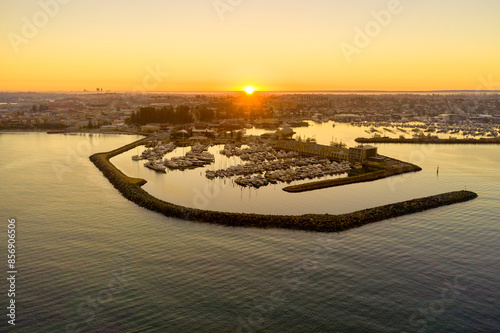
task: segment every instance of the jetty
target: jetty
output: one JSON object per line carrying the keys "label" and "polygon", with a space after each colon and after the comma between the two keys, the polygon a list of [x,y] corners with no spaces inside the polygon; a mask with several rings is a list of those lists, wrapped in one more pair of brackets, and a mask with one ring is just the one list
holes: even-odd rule
{"label": "jetty", "polygon": [[417,199],[405,201],[346,214],[336,215],[324,214],[286,215],[274,215],[235,213],[204,210],[176,205],[159,199],[146,192],[141,186],[145,184],[145,180],[126,176],[109,161],[110,158],[145,143],[143,139],[108,152],[98,153],[93,155],[89,158],[110,182],[123,196],[137,205],[162,214],[166,216],[191,221],[212,223],[237,227],[280,228],[325,232],[337,232],[375,222],[423,211],[430,209],[471,200],[477,197],[476,193],[469,191],[460,191],[445,193]]}
{"label": "jetty", "polygon": [[375,168],[369,172],[354,176],[341,178],[318,181],[284,187],[283,191],[294,193],[309,191],[357,183],[373,181],[405,173],[416,172],[423,170],[418,166],[405,162],[398,161],[401,163],[391,168]]}

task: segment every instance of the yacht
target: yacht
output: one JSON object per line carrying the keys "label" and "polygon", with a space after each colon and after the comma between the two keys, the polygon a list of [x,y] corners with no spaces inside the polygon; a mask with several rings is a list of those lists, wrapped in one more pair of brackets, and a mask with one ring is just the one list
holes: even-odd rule
{"label": "yacht", "polygon": [[166,166],[160,162],[146,162],[144,165],[149,168],[156,171],[161,172],[165,172]]}

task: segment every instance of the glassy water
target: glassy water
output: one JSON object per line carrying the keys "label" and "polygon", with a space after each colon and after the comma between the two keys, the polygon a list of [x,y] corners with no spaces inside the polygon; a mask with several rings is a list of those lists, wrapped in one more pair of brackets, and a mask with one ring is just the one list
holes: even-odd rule
{"label": "glassy water", "polygon": [[[500,330],[499,222],[500,208],[497,203],[500,186],[498,146],[425,146],[379,145],[380,153],[416,163],[424,168],[423,172],[348,187],[309,192],[307,196],[286,195],[279,187],[266,187],[249,193],[229,186],[207,200],[207,208],[294,214],[313,212],[338,213],[467,187],[480,195],[476,200],[377,223],[340,233],[325,234],[290,230],[233,228],[168,218],[141,208],[123,198],[88,160],[90,154],[111,149],[139,139],[134,136],[17,134],[0,134],[1,219],[5,220],[0,232],[7,233],[7,219],[15,218],[17,222],[16,330],[20,332],[447,332],[494,332]],[[147,178],[146,190],[166,199],[193,206],[192,186],[210,186],[199,171],[156,174],[123,154],[112,160],[129,175]],[[1,236],[0,247],[6,251],[7,240]],[[7,325],[5,313],[1,324],[2,332]],[[331,133],[323,133],[326,140],[331,141]],[[1,303],[8,305],[4,291]],[[5,259],[1,267],[7,271]]]}

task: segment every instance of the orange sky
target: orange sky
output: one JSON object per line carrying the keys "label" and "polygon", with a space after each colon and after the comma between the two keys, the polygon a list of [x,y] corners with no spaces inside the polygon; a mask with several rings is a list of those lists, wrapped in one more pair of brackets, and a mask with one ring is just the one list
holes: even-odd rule
{"label": "orange sky", "polygon": [[36,1],[0,1],[0,29],[3,33],[0,42],[0,90],[7,91],[72,91],[93,90],[98,87],[114,91],[218,91],[239,90],[248,85],[255,86],[262,90],[282,91],[291,90],[423,90],[500,89],[500,65],[499,18],[500,2],[495,0],[457,1],[403,0],[373,1],[276,0],[271,3],[264,1],[195,0],[179,2],[161,0],[137,1],[103,1],[40,0]]}

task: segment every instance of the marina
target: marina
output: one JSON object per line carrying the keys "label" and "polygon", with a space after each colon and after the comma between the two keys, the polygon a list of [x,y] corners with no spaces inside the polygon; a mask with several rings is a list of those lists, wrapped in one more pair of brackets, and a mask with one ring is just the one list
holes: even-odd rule
{"label": "marina", "polygon": [[205,170],[205,177],[209,179],[222,178],[232,178],[235,183],[243,187],[248,186],[259,187],[280,182],[289,183],[299,180],[322,178],[328,176],[344,174],[354,167],[347,161],[338,162],[319,156],[314,157],[302,156],[299,152],[274,149],[275,144],[263,143],[259,144],[243,145],[226,144],[218,153],[225,158],[237,157],[242,163],[219,169],[209,168],[215,161],[215,156],[207,151],[212,145],[195,144],[182,156],[176,156],[164,157],[175,150],[175,145],[171,142],[167,145],[173,148],[168,150],[163,149],[164,145],[160,142],[157,147],[145,149],[141,155],[132,155],[132,160],[137,162],[143,159],[147,159],[143,166],[158,172],[165,173],[167,169],[172,170],[185,170],[208,166]]}
{"label": "marina", "polygon": [[183,156],[177,156],[163,159],[164,156],[172,152],[176,149],[176,145],[172,142],[165,143],[157,142],[154,146],[143,151],[141,155],[136,155],[132,156],[132,161],[148,160],[148,162],[144,163],[144,166],[158,172],[165,172],[166,168],[173,170],[177,169],[179,170],[192,169],[210,164],[214,161],[214,156],[206,151],[210,145],[196,144],[192,146],[190,151],[189,151]]}
{"label": "marina", "polygon": [[241,148],[234,145],[228,144],[219,152],[227,157],[238,156],[244,161],[251,161],[244,164],[239,164],[226,169],[210,170],[205,170],[205,176],[209,179],[239,176],[233,181],[240,186],[253,186],[257,188],[279,182],[284,182],[288,183],[298,180],[319,178],[331,175],[344,173],[350,170],[351,166],[346,161],[339,163],[318,156],[305,158],[301,157],[299,152],[295,151],[276,150],[280,143],[273,145],[269,144],[253,145],[245,148]]}
{"label": "marina", "polygon": [[[160,141],[143,151],[141,155],[131,156],[134,162],[148,157],[148,162],[144,163],[145,167],[164,174],[167,169],[174,170],[194,169],[200,167],[208,166],[205,170],[205,176],[208,180],[229,178],[233,183],[243,187],[251,187],[258,188],[272,184],[293,182],[324,178],[332,176],[346,176],[350,170],[362,168],[363,164],[379,169],[390,169],[398,166],[400,162],[385,156],[379,156],[376,147],[368,146],[359,146],[350,148],[332,145],[328,146],[309,142],[303,142],[292,140],[263,140],[253,136],[245,136],[242,142],[225,144],[219,151],[219,155],[224,159],[237,158],[243,162],[232,165],[226,168],[217,169],[210,167],[215,161],[215,155],[207,151],[213,145],[212,141],[205,144],[195,143],[189,148],[185,146],[181,149],[191,149],[182,156],[171,156],[163,159],[164,155],[172,152],[176,149],[173,142],[164,143]],[[145,140],[152,143],[151,138]],[[398,173],[404,172],[402,168]],[[390,172],[384,176],[390,176]]]}
{"label": "marina", "polygon": [[439,207],[469,201],[479,197],[476,193],[468,191],[456,191],[423,198],[414,199],[340,215],[318,214],[294,215],[263,215],[213,211],[187,207],[177,205],[158,199],[142,189],[140,184],[126,176],[111,163],[108,159],[134,147],[144,140],[106,152],[93,154],[90,159],[94,164],[123,196],[137,205],[162,214],[168,217],[173,217],[193,221],[219,224],[238,227],[279,228],[294,229],[324,232],[337,232],[396,217],[412,214]]}
{"label": "marina", "polygon": [[[147,169],[142,166],[143,161],[138,163],[131,161],[131,156],[139,154],[143,150],[141,146],[115,157],[110,160],[128,175],[148,180],[143,188],[153,195],[163,200],[184,206],[221,211],[231,211],[251,213],[280,214],[302,214],[310,212],[319,213],[333,213],[353,211],[364,207],[390,203],[401,199],[408,200],[414,198],[415,189],[421,193],[434,194],[446,189],[450,191],[457,190],[456,187],[442,187],[441,183],[447,178],[448,170],[454,166],[448,166],[446,161],[436,162],[440,154],[448,155],[456,149],[451,146],[443,146],[438,149],[431,145],[426,148],[417,146],[409,149],[402,145],[380,144],[379,153],[402,161],[406,161],[422,167],[422,171],[369,182],[359,183],[351,185],[290,194],[282,190],[285,188],[317,181],[347,178],[347,173],[339,173],[318,178],[269,183],[258,188],[251,185],[241,186],[235,182],[239,177],[246,178],[246,175],[225,177],[206,178],[207,171],[227,170],[238,165],[243,165],[250,162],[236,155],[228,156],[220,153],[226,148],[224,144],[216,144],[207,148],[209,152],[214,155],[214,162],[201,168],[193,169],[166,169],[166,174]],[[326,145],[332,141],[332,136],[339,138],[349,146],[357,146],[355,139],[363,132],[363,128],[344,123],[338,123],[334,128],[327,122],[320,124],[313,124],[306,128],[296,128],[297,136],[307,137],[315,133],[319,144]],[[173,157],[184,156],[190,147],[178,147],[173,151],[163,157],[169,159]],[[474,148],[470,145],[464,145],[461,150],[466,150],[470,154],[483,154],[488,146]],[[248,130],[247,134],[258,135],[269,131],[252,128]],[[361,203],[358,199],[360,191],[368,194]],[[240,145],[239,150],[251,147],[255,142]],[[439,179],[435,180],[437,164],[440,165]],[[331,205],[332,201],[343,204]],[[308,159],[313,156],[303,156]],[[355,168],[347,172],[355,171]]]}

